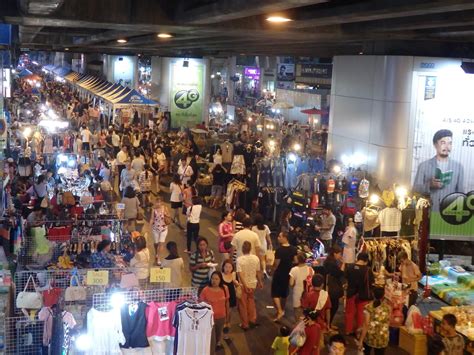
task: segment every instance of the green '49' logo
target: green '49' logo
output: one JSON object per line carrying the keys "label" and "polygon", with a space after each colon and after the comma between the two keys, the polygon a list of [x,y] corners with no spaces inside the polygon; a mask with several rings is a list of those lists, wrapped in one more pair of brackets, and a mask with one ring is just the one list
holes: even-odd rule
{"label": "green '49' logo", "polygon": [[174,102],[177,107],[181,109],[185,109],[189,108],[192,104],[198,100],[200,96],[198,91],[194,89],[189,89],[191,90],[181,90],[176,93],[174,97]]}
{"label": "green '49' logo", "polygon": [[447,196],[441,201],[440,208],[441,216],[443,220],[450,224],[457,225],[463,224],[469,221],[472,216],[474,212],[474,191],[470,191],[467,195],[463,193],[453,193]]}

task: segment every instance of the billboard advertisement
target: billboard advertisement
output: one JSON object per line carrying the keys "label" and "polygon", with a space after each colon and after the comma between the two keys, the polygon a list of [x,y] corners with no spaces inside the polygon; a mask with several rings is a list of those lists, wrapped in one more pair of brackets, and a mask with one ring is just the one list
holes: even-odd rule
{"label": "billboard advertisement", "polygon": [[474,76],[466,74],[461,70],[447,73],[442,72],[420,73],[416,74],[414,80],[416,91],[416,107],[414,127],[414,148],[412,168],[413,191],[429,196],[431,200],[430,235],[434,239],[444,238],[454,240],[471,240],[474,229],[474,113],[472,107],[474,84]]}
{"label": "billboard advertisement", "polygon": [[294,81],[295,79],[295,65],[293,64],[288,64],[284,63],[286,64],[278,64],[277,79],[279,81]]}
{"label": "billboard advertisement", "polygon": [[181,59],[171,63],[170,87],[171,93],[170,93],[172,128],[187,127],[194,127],[197,123],[201,123],[203,119],[204,81],[205,68],[203,63],[193,60],[189,60],[187,67],[184,67]]}

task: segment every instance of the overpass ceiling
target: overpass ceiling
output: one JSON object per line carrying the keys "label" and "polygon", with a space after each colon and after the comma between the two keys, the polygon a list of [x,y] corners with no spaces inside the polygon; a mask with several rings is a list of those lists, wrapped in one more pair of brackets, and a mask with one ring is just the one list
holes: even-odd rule
{"label": "overpass ceiling", "polygon": [[[85,53],[140,54],[171,56],[285,55],[326,57],[341,54],[376,54],[474,57],[474,0],[253,0],[61,0],[2,0],[0,6],[0,21],[18,25],[20,46],[35,50],[68,51]],[[266,20],[269,15],[279,15],[292,20],[284,23],[271,23]],[[168,33],[174,37],[166,39],[157,37],[157,33]],[[117,39],[126,39],[127,43],[118,43]]]}

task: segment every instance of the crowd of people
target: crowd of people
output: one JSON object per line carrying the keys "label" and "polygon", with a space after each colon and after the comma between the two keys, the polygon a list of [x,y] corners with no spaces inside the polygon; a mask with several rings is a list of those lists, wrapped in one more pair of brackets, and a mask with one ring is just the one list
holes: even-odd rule
{"label": "crowd of people", "polygon": [[[221,221],[216,226],[218,238],[214,239],[200,228],[204,201],[197,191],[199,149],[190,132],[171,132],[166,117],[158,121],[153,119],[145,125],[138,118],[120,127],[108,124],[108,120],[97,108],[81,99],[77,92],[58,82],[44,80],[40,99],[33,95],[28,84],[18,79],[10,108],[14,114],[12,120],[12,135],[24,150],[31,149],[29,157],[39,165],[42,172],[34,180],[18,176],[18,158],[9,158],[6,171],[10,178],[7,188],[12,191],[13,200],[10,207],[22,210],[30,226],[40,225],[49,214],[75,213],[75,204],[66,210],[60,208],[58,182],[45,152],[46,135],[39,132],[25,142],[18,123],[35,121],[41,114],[39,107],[44,104],[70,121],[70,129],[62,135],[62,144],[54,145],[57,152],[76,154],[94,161],[94,165],[83,163],[79,158],[78,171],[81,179],[85,179],[90,194],[107,202],[123,203],[127,230],[133,233],[140,229],[138,222],[148,220],[153,249],[147,247],[146,232],[135,238],[134,253],[129,265],[138,269],[140,283],[146,284],[151,264],[171,268],[171,287],[183,287],[186,273],[191,273],[191,285],[199,289],[199,297],[213,307],[215,330],[213,340],[216,349],[222,348],[222,341],[228,339],[232,323],[232,309],[237,309],[240,327],[244,332],[257,328],[262,311],[257,309],[255,296],[263,288],[270,288],[275,311],[273,320],[282,326],[272,345],[275,354],[319,354],[325,339],[330,354],[344,354],[350,337],[354,337],[357,347],[366,354],[383,354],[389,343],[390,306],[384,301],[384,289],[374,285],[375,276],[368,265],[369,257],[365,252],[355,253],[356,228],[350,219],[339,244],[334,239],[335,218],[330,208],[325,208],[321,224],[316,227],[328,254],[323,264],[316,267],[306,264],[306,255],[292,245],[291,234],[293,230],[290,210],[283,211],[277,228],[272,231],[262,215],[254,212],[248,214],[245,210],[223,211]],[[217,151],[211,171],[214,179],[209,208],[220,208],[227,172]],[[443,322],[446,335],[438,345],[448,354],[459,354],[460,340],[453,332],[456,320],[449,315]],[[112,242],[105,240],[97,244],[91,259],[91,268],[114,267],[114,259],[110,254]],[[408,282],[416,282],[421,276],[416,265],[407,262],[400,266],[400,277]],[[170,233],[184,233],[186,237],[185,257],[180,257],[177,243],[170,238]],[[344,328],[339,330],[333,321],[345,297]],[[292,314],[287,315],[286,301],[291,294]],[[170,199],[165,202],[164,187],[169,188]],[[48,195],[52,196],[45,207],[42,202]],[[165,177],[171,183],[163,187]],[[300,342],[296,336],[299,328]]]}

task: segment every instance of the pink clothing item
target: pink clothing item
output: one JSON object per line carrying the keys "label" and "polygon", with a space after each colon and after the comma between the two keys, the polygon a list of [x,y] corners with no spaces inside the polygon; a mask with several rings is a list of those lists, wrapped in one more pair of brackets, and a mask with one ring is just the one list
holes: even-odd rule
{"label": "pink clothing item", "polygon": [[[53,311],[48,307],[43,307],[38,314],[38,318],[40,321],[44,321],[43,338],[43,346],[48,346],[51,341],[53,325]],[[63,322],[68,324],[69,327],[72,328],[77,324],[72,314],[64,311],[63,313]]]}
{"label": "pink clothing item", "polygon": [[173,321],[176,308],[178,302],[171,301],[173,302],[150,302],[147,307],[145,313],[147,321],[147,326],[146,330],[147,334],[147,337],[157,337],[160,339],[167,339],[175,336],[176,330],[173,326]]}

